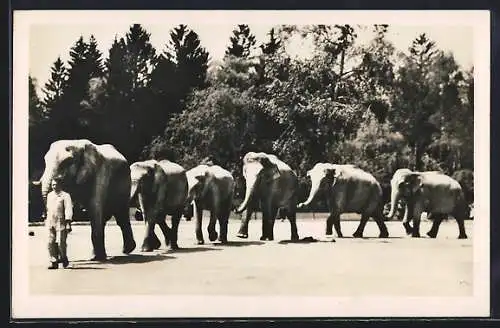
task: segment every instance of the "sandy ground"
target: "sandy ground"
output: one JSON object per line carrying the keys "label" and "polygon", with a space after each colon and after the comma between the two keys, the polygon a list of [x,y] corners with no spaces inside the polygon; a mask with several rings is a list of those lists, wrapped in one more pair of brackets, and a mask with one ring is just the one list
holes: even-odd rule
{"label": "sandy ground", "polygon": [[[250,221],[249,239],[243,240],[235,237],[240,222],[231,219],[229,229],[230,245],[210,243],[205,229],[206,244],[199,246],[195,244],[194,221],[182,221],[179,230],[179,251],[168,251],[163,243],[159,250],[149,253],[140,253],[144,227],[142,222],[133,222],[134,236],[139,247],[129,256],[121,254],[122,240],[120,229],[112,222],[108,223],[106,230],[106,244],[109,260],[105,263],[87,261],[90,257],[90,225],[75,225],[68,239],[68,253],[72,269],[47,270],[46,229],[42,226],[29,227],[36,234],[29,237],[29,264],[30,290],[32,294],[85,294],[90,295],[157,294],[261,295],[362,296],[472,296],[473,286],[472,220],[466,222],[468,240],[457,240],[458,228],[454,219],[442,223],[437,239],[422,238],[418,239],[406,236],[400,222],[387,222],[391,238],[378,240],[378,228],[374,222],[369,222],[365,230],[365,239],[355,239],[350,237],[358,225],[357,221],[342,221],[342,229],[346,238],[336,238],[333,242],[324,237],[325,221],[317,216],[315,220],[298,220],[299,237],[314,236],[319,242],[301,243],[289,243],[290,233],[290,223],[277,221],[275,225],[275,241],[260,242],[261,219]],[[424,221],[420,226],[424,235],[430,227],[430,223]]]}

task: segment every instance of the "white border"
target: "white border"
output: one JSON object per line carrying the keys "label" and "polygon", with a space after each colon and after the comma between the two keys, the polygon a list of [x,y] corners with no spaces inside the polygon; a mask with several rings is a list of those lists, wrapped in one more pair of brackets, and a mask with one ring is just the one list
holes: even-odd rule
{"label": "white border", "polygon": [[[257,316],[286,317],[327,317],[420,316],[425,317],[448,316],[489,316],[489,281],[489,110],[490,88],[489,74],[490,52],[490,16],[488,11],[260,11],[194,11],[59,11],[15,11],[13,18],[13,85],[14,89],[13,108],[13,206],[12,229],[13,237],[12,277],[12,318],[49,318],[64,317],[68,318],[125,317],[253,317]],[[109,22],[111,17],[114,23],[124,22],[128,24],[136,22],[160,23],[211,24],[229,23],[268,24],[331,24],[335,23],[366,24],[385,23],[395,25],[469,25],[474,27],[475,108],[475,202],[476,219],[474,223],[474,292],[472,297],[433,298],[410,297],[347,297],[343,298],[325,297],[219,297],[197,296],[142,297],[135,295],[115,297],[35,297],[28,294],[28,281],[27,227],[25,223],[28,216],[28,160],[28,96],[29,30],[30,24],[88,24]],[[218,304],[214,308],[207,304]],[[235,308],[229,304],[239,304]]]}

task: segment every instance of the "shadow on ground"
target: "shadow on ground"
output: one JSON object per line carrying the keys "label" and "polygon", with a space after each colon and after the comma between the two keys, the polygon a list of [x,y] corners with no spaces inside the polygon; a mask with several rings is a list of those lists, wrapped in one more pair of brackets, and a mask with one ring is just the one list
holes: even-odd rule
{"label": "shadow on ground", "polygon": [[[176,257],[158,254],[154,255],[131,254],[127,255],[108,257],[107,261],[97,262],[98,261],[83,260],[71,261],[75,263],[90,264],[95,264],[99,265],[108,264],[118,264],[141,263],[145,263],[158,261],[162,261],[168,259],[172,259]],[[76,267],[85,268],[91,268],[89,267],[84,267],[79,265]]]}
{"label": "shadow on ground", "polygon": [[277,242],[280,244],[306,244],[320,242],[335,242],[335,240],[322,241],[310,236],[306,237],[304,237],[300,239],[296,240],[284,240]]}
{"label": "shadow on ground", "polygon": [[228,241],[228,242],[224,244],[220,243],[216,243],[212,244],[215,246],[228,247],[237,247],[246,246],[257,245],[261,245],[265,244],[265,242],[259,241],[240,241],[234,240],[236,241]]}
{"label": "shadow on ground", "polygon": [[187,247],[183,247],[181,248],[180,248],[173,250],[170,249],[165,251],[163,254],[180,253],[192,253],[196,252],[215,251],[221,251],[221,249],[220,248],[202,247],[193,247],[189,248]]}

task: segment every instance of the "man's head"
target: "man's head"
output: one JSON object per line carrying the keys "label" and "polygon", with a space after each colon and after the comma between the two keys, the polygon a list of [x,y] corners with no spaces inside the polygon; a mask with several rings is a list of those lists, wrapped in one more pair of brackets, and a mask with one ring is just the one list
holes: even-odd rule
{"label": "man's head", "polygon": [[57,177],[53,179],[51,183],[51,186],[54,191],[59,192],[61,189],[61,182],[62,182],[60,178],[58,177]]}

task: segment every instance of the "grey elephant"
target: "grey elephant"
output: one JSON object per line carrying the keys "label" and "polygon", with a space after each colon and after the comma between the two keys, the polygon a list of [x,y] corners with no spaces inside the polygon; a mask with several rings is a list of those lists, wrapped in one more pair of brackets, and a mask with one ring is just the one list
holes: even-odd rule
{"label": "grey elephant", "polygon": [[[394,180],[394,199],[403,198],[407,205],[407,214],[403,222],[406,232],[414,237],[420,237],[420,219],[423,212],[429,213],[427,217],[433,221],[432,228],[426,233],[430,238],[436,238],[441,223],[449,214],[456,219],[459,230],[459,239],[463,239],[467,238],[464,225],[464,218],[467,218],[469,214],[469,208],[466,202],[463,191],[459,183],[449,176],[439,172],[409,172],[405,171]],[[411,219],[413,222],[413,227],[408,223]]]}
{"label": "grey elephant", "polygon": [[317,163],[307,174],[311,181],[311,189],[308,197],[305,202],[298,204],[298,209],[307,206],[311,203],[318,193],[322,193],[326,197],[326,201],[330,212],[326,222],[326,235],[333,235],[332,227],[333,225],[339,238],[344,237],[341,231],[340,216],[343,213],[357,213],[361,214],[361,219],[357,229],[352,236],[362,238],[365,226],[369,218],[372,217],[378,225],[380,231],[379,238],[385,238],[389,236],[387,228],[384,221],[383,208],[383,200],[382,189],[378,181],[369,173],[352,165],[342,165],[327,163]]}
{"label": "grey elephant", "polygon": [[[160,247],[161,243],[156,235],[154,231],[155,225],[158,224],[164,236],[166,246],[170,245],[170,249],[178,249],[178,229],[179,223],[187,198],[188,184],[185,170],[182,166],[167,160],[148,160],[133,163],[130,167],[131,177],[130,201],[136,198],[143,215],[145,224],[145,230],[143,242],[141,250],[146,253]],[[167,226],[166,219],[167,214],[171,216],[171,229]]]}
{"label": "grey elephant", "polygon": [[[217,165],[199,165],[187,171],[188,189],[188,206],[194,206],[196,215],[196,236],[198,244],[204,244],[204,239],[202,229],[202,218],[204,209],[210,211],[210,219],[208,227],[209,240],[214,241],[218,238],[223,243],[227,243],[227,233],[229,216],[231,212],[235,185],[233,176],[230,172]],[[216,231],[216,223],[218,219],[220,231],[219,237]]]}
{"label": "grey elephant", "polygon": [[65,190],[69,193],[76,203],[80,204],[87,209],[90,219],[93,254],[92,260],[104,261],[107,257],[105,249],[105,224],[113,215],[121,230],[123,238],[123,253],[127,254],[133,251],[136,247],[130,222],[129,211],[129,195],[131,182],[129,165],[124,156],[110,144],[97,145],[86,139],[77,140],[61,140],[53,142],[45,155],[45,169],[41,178],[36,184],[41,184],[42,197],[46,203],[47,195],[51,188],[51,180],[57,176],[62,177]]}
{"label": "grey elephant", "polygon": [[[262,214],[262,234],[259,240],[274,240],[274,226],[275,220],[279,210],[281,216],[285,216],[289,219],[291,228],[291,240],[299,240],[297,229],[296,218],[296,207],[298,184],[298,178],[296,174],[287,164],[280,160],[274,155],[268,154],[261,152],[248,152],[243,159],[243,175],[245,179],[246,186],[245,197],[240,206],[236,209],[236,213],[241,213],[250,205],[260,203]],[[251,213],[256,209],[250,207],[246,216],[242,219],[239,231],[237,235],[240,238],[248,238],[248,225]]]}

